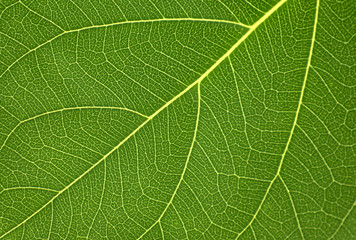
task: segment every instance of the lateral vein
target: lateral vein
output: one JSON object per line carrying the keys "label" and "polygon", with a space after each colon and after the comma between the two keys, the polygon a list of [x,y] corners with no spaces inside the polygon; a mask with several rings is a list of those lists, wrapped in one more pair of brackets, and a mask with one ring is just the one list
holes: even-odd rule
{"label": "lateral vein", "polygon": [[21,56],[15,61],[6,68],[4,72],[0,75],[0,78],[16,63],[20,60],[27,55],[32,52],[63,35],[70,33],[77,32],[84,30],[97,28],[129,24],[141,23],[160,22],[165,22],[184,21],[205,22],[209,22],[224,23],[237,25],[246,28],[250,28],[250,26],[246,25],[245,24],[236,22],[224,20],[210,19],[188,18],[165,18],[163,19],[139,20],[126,21],[107,24],[98,25],[94,25],[77,29],[64,31],[50,39],[27,52]]}
{"label": "lateral vein", "polygon": [[[307,64],[303,82],[301,90],[301,92],[295,117],[292,125],[291,132],[287,141],[287,143],[282,155],[281,160],[279,164],[278,169],[276,174],[270,183],[264,196],[256,212],[251,220],[247,226],[237,235],[236,239],[238,239],[253,222],[262,208],[263,203],[264,203],[269,192],[273,184],[280,174],[281,169],[292,138],[297,122],[301,107],[304,94],[304,92],[309,71],[311,64],[311,62],[313,51],[315,40],[317,23],[318,19],[319,5],[319,0],[317,0],[315,18],[312,38],[310,48]],[[298,219],[297,218],[297,223],[299,223]],[[303,238],[303,233],[301,233],[301,234]],[[301,229],[298,230],[302,231]]]}

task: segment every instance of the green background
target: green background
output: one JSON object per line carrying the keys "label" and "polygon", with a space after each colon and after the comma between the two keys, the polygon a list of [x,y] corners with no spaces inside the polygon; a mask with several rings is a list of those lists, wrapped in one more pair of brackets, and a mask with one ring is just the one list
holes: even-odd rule
{"label": "green background", "polygon": [[343,239],[356,239],[356,177],[355,26],[355,1],[301,0],[264,1],[258,0],[59,0],[0,0],[0,239]]}

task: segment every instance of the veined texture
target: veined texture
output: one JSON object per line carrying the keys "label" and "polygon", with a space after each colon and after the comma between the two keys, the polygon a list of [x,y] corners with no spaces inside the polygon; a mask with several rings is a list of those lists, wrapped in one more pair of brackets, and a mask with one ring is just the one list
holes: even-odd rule
{"label": "veined texture", "polygon": [[0,239],[352,239],[356,238],[356,183],[355,130],[356,124],[355,73],[355,1],[301,0],[134,0],[0,0]]}

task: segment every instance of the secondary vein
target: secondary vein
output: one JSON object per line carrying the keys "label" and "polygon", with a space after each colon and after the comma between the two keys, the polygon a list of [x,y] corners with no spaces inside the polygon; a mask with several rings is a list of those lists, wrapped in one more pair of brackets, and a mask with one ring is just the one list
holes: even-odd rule
{"label": "secondary vein", "polygon": [[15,61],[6,68],[4,72],[0,75],[0,78],[16,63],[24,57],[30,53],[60,37],[63,35],[70,33],[77,32],[84,30],[96,28],[106,27],[119,25],[130,24],[140,23],[161,22],[186,21],[205,22],[210,22],[223,23],[232,24],[247,28],[251,27],[242,23],[234,22],[225,20],[209,19],[187,18],[164,18],[162,19],[140,20],[136,20],[120,22],[110,23],[111,24],[94,25],[77,29],[64,31],[43,43],[34,48],[29,51],[28,51],[21,56]]}
{"label": "secondary vein", "polygon": [[[290,145],[291,141],[297,122],[301,107],[305,89],[306,83],[308,76],[309,71],[311,64],[311,62],[313,51],[315,41],[317,22],[318,18],[319,6],[319,0],[317,0],[316,7],[316,11],[314,25],[313,33],[310,48],[307,64],[303,82],[301,90],[301,92],[295,117],[292,125],[291,132],[287,141],[287,143],[281,158],[276,175],[275,176],[272,180],[256,212],[251,220],[247,226],[237,235],[236,239],[238,239],[245,231],[248,227],[252,225],[258,214],[262,208],[263,203],[264,203],[269,192],[273,184],[280,174],[281,169],[287,152]],[[301,229],[300,228],[299,221],[297,218],[297,223],[303,239],[303,234]]]}

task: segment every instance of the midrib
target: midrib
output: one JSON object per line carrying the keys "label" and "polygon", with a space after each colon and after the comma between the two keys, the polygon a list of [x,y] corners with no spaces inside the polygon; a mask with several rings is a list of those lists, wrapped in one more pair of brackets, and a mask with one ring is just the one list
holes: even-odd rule
{"label": "midrib", "polygon": [[[13,231],[26,222],[47,206],[55,200],[59,196],[65,191],[87,174],[98,165],[111,154],[115,151],[130,138],[156,116],[176,100],[186,93],[196,85],[200,83],[204,79],[222,62],[250,35],[269,17],[288,0],[282,0],[272,8],[261,18],[257,22],[253,24],[245,34],[219,59],[200,77],[196,81],[191,84],[183,91],[169,101],[160,108],[154,113],[150,116],[137,128],[130,134],[121,142],[96,163],[92,166],[65,188],[58,192],[55,196],[39,209],[24,220],[16,226],[0,237],[1,238],[5,236]],[[36,48],[30,51],[33,51],[47,43],[47,42],[40,45]],[[154,20],[148,20],[145,22],[151,22]],[[64,34],[63,33],[55,37],[56,38]],[[80,31],[78,30],[74,30],[70,32]],[[92,26],[87,28],[93,28]],[[14,64],[13,63],[8,69]],[[52,39],[48,41],[52,41]]]}

